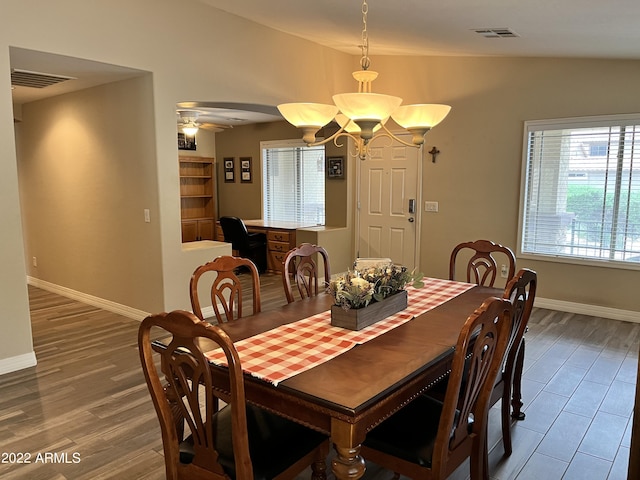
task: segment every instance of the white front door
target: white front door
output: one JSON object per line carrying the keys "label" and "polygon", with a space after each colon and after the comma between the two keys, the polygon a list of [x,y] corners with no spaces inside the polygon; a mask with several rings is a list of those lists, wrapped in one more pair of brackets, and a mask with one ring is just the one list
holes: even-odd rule
{"label": "white front door", "polygon": [[[359,162],[359,183],[360,187],[358,196],[359,216],[357,255],[363,258],[391,258],[394,263],[407,266],[410,270],[418,266],[417,250],[420,196],[419,191],[421,183],[420,159],[422,155],[422,149],[407,147],[396,143],[390,147],[384,139],[380,139],[371,148],[366,160]],[[410,136],[406,136],[403,140],[410,141]],[[413,210],[409,205],[413,199]]]}

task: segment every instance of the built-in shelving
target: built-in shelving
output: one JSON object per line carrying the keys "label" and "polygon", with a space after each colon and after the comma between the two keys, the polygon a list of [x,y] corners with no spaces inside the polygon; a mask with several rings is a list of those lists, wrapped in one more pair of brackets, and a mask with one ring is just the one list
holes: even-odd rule
{"label": "built-in shelving", "polygon": [[213,158],[203,157],[179,156],[182,235],[182,242],[188,242],[200,240],[214,240],[215,224],[215,163]]}

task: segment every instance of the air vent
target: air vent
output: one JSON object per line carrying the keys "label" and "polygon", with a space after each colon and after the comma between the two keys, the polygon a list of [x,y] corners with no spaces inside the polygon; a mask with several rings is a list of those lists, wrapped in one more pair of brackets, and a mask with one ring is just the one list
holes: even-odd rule
{"label": "air vent", "polygon": [[37,88],[42,88],[76,78],[72,77],[38,72],[17,69],[12,69],[11,74],[11,84],[14,86]]}
{"label": "air vent", "polygon": [[481,35],[486,38],[509,38],[518,37],[520,36],[508,28],[480,28],[478,29],[473,29],[474,32]]}

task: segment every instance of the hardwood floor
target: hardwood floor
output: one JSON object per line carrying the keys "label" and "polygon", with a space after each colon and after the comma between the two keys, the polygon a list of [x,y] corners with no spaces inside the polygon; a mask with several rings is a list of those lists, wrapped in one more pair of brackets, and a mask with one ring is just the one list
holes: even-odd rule
{"label": "hardwood floor", "polygon": [[[21,479],[48,480],[79,479],[164,479],[164,465],[158,424],[140,368],[136,345],[138,322],[29,286],[34,344],[38,362],[36,367],[0,376],[0,477],[4,480]],[[625,479],[629,452],[631,424],[640,337],[640,325],[534,308],[528,332],[524,380],[524,396],[526,419],[513,426],[514,453],[503,459],[497,407],[492,409],[490,426],[491,478],[500,480],[557,479]],[[275,275],[263,275],[261,291],[263,311],[285,302],[280,277]],[[391,479],[391,473],[369,463],[366,480]],[[450,478],[467,479],[465,465]],[[19,459],[28,460],[32,463],[14,463]]]}

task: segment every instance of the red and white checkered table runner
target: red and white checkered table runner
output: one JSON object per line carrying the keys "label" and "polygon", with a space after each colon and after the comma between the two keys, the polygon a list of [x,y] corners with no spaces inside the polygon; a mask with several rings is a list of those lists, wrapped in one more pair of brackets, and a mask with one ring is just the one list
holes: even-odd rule
{"label": "red and white checkered table runner", "polygon": [[[357,331],[331,326],[331,314],[329,310],[295,322],[287,324],[235,343],[241,362],[242,367],[245,372],[276,385],[280,382],[314,367],[349,350],[358,344],[362,344],[463,293],[475,285],[471,284],[431,278],[426,278],[424,287],[419,289],[408,287],[408,308],[361,330]],[[226,359],[220,349],[205,353],[212,363],[226,366]]]}

